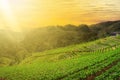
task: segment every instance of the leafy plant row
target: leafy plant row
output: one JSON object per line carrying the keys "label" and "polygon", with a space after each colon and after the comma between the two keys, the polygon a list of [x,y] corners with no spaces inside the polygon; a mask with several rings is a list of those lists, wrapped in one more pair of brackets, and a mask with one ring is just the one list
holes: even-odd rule
{"label": "leafy plant row", "polygon": [[114,66],[110,69],[101,75],[95,78],[97,79],[94,80],[119,80],[120,78],[120,61],[118,64]]}
{"label": "leafy plant row", "polygon": [[110,64],[114,61],[118,60],[120,55],[119,53],[119,55],[115,55],[110,57],[102,62],[94,64],[93,66],[89,66],[86,68],[80,71],[68,76],[68,77],[65,78],[65,80],[71,79],[72,80],[72,79],[79,80],[79,79],[82,80],[87,78],[87,76],[91,75],[95,76],[98,71],[99,71]]}

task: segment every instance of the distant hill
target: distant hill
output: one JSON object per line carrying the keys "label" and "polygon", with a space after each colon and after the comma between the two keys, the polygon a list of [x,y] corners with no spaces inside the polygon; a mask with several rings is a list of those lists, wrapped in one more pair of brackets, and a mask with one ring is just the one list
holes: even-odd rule
{"label": "distant hill", "polygon": [[0,64],[5,65],[7,64],[8,65],[18,64],[19,63],[28,56],[29,56],[33,53],[40,52],[47,50],[55,49],[56,48],[65,47],[70,45],[74,45],[84,43],[98,39],[103,38],[110,36],[112,32],[119,32],[120,30],[120,20],[116,21],[111,21],[103,22],[95,24],[89,26],[85,24],[82,24],[78,26],[72,25],[71,24],[63,26],[52,26],[44,27],[32,30],[27,32],[26,35],[24,35],[20,32],[16,32],[14,31],[2,29],[0,31]]}
{"label": "distant hill", "polygon": [[77,26],[69,24],[70,25],[60,26],[52,26],[40,28],[34,30],[28,33],[24,40],[23,41],[23,42],[25,46],[24,46],[30,53],[33,52],[38,52],[50,49],[54,49],[55,48],[67,46],[69,45],[81,43],[91,41],[97,39],[106,37],[111,36],[112,31],[113,32],[120,31],[120,20],[116,21],[111,21],[103,22],[96,24],[91,25],[89,26],[85,24],[84,24]]}
{"label": "distant hill", "polygon": [[90,26],[92,29],[96,34],[97,38],[106,37],[107,36],[111,36],[109,35],[113,32],[120,32],[120,20],[116,20],[118,21],[111,21],[103,22],[96,24],[94,24]]}
{"label": "distant hill", "polygon": [[15,31],[17,32],[9,30],[0,30],[0,35],[6,37],[6,38],[15,42],[17,42],[23,40],[24,37],[22,33],[20,32]]}

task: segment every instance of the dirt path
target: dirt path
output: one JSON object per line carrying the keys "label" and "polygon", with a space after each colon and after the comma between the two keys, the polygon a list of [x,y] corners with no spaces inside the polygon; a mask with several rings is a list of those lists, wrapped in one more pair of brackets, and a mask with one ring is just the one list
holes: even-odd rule
{"label": "dirt path", "polygon": [[0,76],[0,80],[7,80],[5,78],[1,78]]}
{"label": "dirt path", "polygon": [[109,65],[105,67],[99,71],[94,74],[91,75],[86,78],[85,80],[93,80],[98,76],[105,72],[114,66],[117,65],[118,62],[120,62],[120,59],[117,60],[113,62]]}

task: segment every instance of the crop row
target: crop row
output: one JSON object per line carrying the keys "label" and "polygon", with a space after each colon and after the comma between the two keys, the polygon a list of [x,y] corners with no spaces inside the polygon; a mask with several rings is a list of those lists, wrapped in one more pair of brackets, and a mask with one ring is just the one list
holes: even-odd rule
{"label": "crop row", "polygon": [[101,75],[95,78],[97,79],[94,80],[119,80],[120,78],[120,61],[118,64],[114,66],[110,69]]}
{"label": "crop row", "polygon": [[78,79],[82,80],[88,78],[86,77],[91,75],[95,76],[97,72],[109,65],[113,62],[118,60],[120,55],[120,54],[118,55],[116,55],[112,56],[105,60],[99,63],[95,63],[94,65],[90,66],[89,66],[86,68],[82,70],[80,70],[80,71],[75,73],[71,75],[67,75],[69,76],[63,79],[67,80],[69,79],[73,80],[71,79],[80,80]]}
{"label": "crop row", "polygon": [[[55,62],[47,62],[39,63],[41,62],[36,62],[33,64],[17,66],[9,67],[0,68],[0,77],[7,78],[9,80],[53,80],[58,79],[56,80],[63,79],[68,79],[69,77],[69,80],[73,78],[79,79],[82,78],[84,79],[85,78],[91,74],[95,73],[102,68],[103,68],[111,63],[115,60],[117,60],[120,55],[118,54],[120,51],[120,49],[118,48],[114,50],[112,50],[105,52],[102,53],[97,51],[97,52],[87,54],[84,56],[79,56],[69,59],[62,60]],[[81,75],[82,77],[79,76]],[[102,67],[99,67],[100,66]]]}

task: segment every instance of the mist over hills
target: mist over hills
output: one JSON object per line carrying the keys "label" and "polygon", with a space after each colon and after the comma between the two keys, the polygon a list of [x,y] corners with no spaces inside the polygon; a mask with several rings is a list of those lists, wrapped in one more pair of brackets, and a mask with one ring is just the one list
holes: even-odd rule
{"label": "mist over hills", "polygon": [[13,31],[11,30],[1,29],[0,31],[0,35],[5,37],[12,41],[17,42],[21,41],[22,39],[23,41],[24,36],[22,32]]}
{"label": "mist over hills", "polygon": [[107,37],[112,35],[110,34],[113,32],[119,32],[120,30],[120,20],[116,21],[111,21],[103,22],[96,24],[91,25],[89,26],[85,24],[84,24],[77,26],[69,24],[70,25],[60,26],[43,27],[41,28],[35,29],[31,31],[27,32],[27,34],[23,35],[23,33],[14,31],[1,29],[0,32],[0,64],[1,66],[6,65],[12,65],[17,64],[22,60],[34,53],[43,51],[57,48],[62,47],[64,47],[70,45],[78,44],[94,40],[101,38]]}

